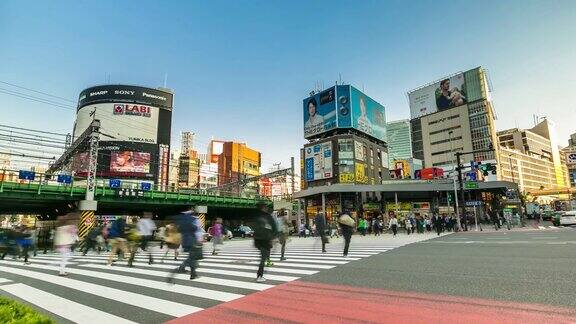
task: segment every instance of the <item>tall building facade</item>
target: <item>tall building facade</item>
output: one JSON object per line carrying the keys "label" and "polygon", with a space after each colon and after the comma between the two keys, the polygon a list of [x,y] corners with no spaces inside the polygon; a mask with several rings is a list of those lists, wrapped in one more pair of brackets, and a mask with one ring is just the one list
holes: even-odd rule
{"label": "tall building facade", "polygon": [[193,150],[194,148],[194,143],[195,133],[187,131],[188,132],[182,132],[181,135],[181,154],[187,155],[189,151]]}
{"label": "tall building facade", "polygon": [[389,165],[391,166],[395,160],[406,160],[413,157],[412,150],[412,137],[410,120],[407,119],[389,122],[386,124],[387,131],[387,139],[388,149]]}
{"label": "tall building facade", "polygon": [[498,132],[500,160],[500,179],[514,182],[518,184],[520,189],[527,192],[535,192],[541,189],[561,189],[569,186],[568,173],[567,169],[554,136],[554,128],[552,123],[548,120],[544,120],[530,129],[520,129],[516,128],[500,131]]}
{"label": "tall building facade", "polygon": [[497,150],[497,140],[494,120],[495,120],[489,89],[486,71],[479,67],[465,72],[461,72],[423,86],[408,93],[411,113],[411,127],[413,154],[414,158],[422,160],[425,167],[440,167],[450,169],[454,167],[455,163],[454,153],[460,151],[487,150],[494,146],[495,152],[484,152],[462,157],[467,160],[484,161],[496,161],[498,157]]}
{"label": "tall building facade", "polygon": [[561,158],[563,158],[564,163],[566,170],[568,174],[568,180],[571,187],[576,187],[576,133],[570,135],[569,141],[569,145],[563,149],[562,148],[561,154]]}
{"label": "tall building facade", "polygon": [[179,188],[199,188],[200,175],[200,171],[201,163],[197,153],[195,150],[191,150],[186,153],[182,153],[179,158]]}
{"label": "tall building facade", "polygon": [[222,153],[217,156],[219,177],[218,178],[218,186],[241,180],[246,177],[260,175],[261,159],[261,154],[260,152],[250,148],[245,143],[229,142],[223,142],[222,149]]}

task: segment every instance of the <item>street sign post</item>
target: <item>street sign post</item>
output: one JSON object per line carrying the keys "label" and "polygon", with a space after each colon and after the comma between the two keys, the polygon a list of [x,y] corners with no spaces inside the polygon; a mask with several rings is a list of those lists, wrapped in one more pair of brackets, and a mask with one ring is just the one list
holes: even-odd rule
{"label": "street sign post", "polygon": [[471,181],[467,181],[465,184],[465,189],[478,189],[478,183],[476,182]]}
{"label": "street sign post", "polygon": [[483,201],[467,201],[466,200],[465,205],[469,207],[476,206],[481,206],[482,202]]}

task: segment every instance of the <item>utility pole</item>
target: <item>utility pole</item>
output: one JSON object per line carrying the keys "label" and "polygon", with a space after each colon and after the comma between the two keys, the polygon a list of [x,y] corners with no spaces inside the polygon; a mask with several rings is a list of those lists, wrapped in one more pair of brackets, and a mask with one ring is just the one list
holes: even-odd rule
{"label": "utility pole", "polygon": [[291,157],[291,182],[292,190],[291,199],[292,201],[294,196],[295,190],[295,158],[293,157]]}

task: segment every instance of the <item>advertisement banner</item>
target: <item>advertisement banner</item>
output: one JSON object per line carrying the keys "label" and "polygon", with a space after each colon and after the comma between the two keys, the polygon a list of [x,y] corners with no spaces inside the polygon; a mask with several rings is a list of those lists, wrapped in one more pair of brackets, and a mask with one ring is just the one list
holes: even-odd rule
{"label": "advertisement banner", "polygon": [[94,118],[90,114],[95,111],[96,119],[100,120],[102,129],[101,140],[115,142],[131,142],[157,144],[159,117],[159,108],[155,107],[138,104],[110,103],[103,103],[96,105],[89,105],[79,109],[77,115],[74,131],[74,136],[80,136],[88,127]]}
{"label": "advertisement banner", "polygon": [[382,141],[386,141],[386,129],[385,108],[380,104],[354,87],[351,87],[351,95],[352,127],[366,134],[376,138]]}
{"label": "advertisement banner", "polygon": [[318,93],[313,96],[308,98],[303,101],[304,119],[304,137],[308,138],[312,136],[320,134],[333,129],[337,128],[336,103],[336,91],[334,86],[322,92]]}
{"label": "advertisement banner", "polygon": [[361,183],[368,183],[368,178],[366,175],[365,168],[365,164],[356,162],[355,165],[355,174],[356,182]]}
{"label": "advertisement banner", "polygon": [[332,146],[332,142],[323,142],[325,143],[316,144],[305,148],[305,166],[306,182],[325,179],[333,177],[333,171],[332,167],[333,161]]}
{"label": "advertisement banner", "polygon": [[576,165],[576,152],[572,151],[574,152],[566,152],[566,164],[571,166]]}
{"label": "advertisement banner", "polygon": [[468,102],[467,92],[464,74],[460,73],[435,83],[411,92],[408,95],[411,114],[411,118],[415,118],[436,112],[445,110],[463,105]]}
{"label": "advertisement banner", "polygon": [[365,156],[364,152],[363,143],[356,141],[354,142],[355,156],[356,159],[361,161],[365,161]]}
{"label": "advertisement banner", "polygon": [[111,152],[110,171],[112,173],[123,173],[127,174],[134,173],[146,173],[150,172],[150,153],[144,152],[122,151],[115,152]]}
{"label": "advertisement banner", "polygon": [[78,110],[89,104],[111,102],[135,102],[160,107],[171,110],[173,105],[173,94],[168,92],[149,88],[135,86],[121,85],[103,85],[86,89],[80,93],[78,105]]}

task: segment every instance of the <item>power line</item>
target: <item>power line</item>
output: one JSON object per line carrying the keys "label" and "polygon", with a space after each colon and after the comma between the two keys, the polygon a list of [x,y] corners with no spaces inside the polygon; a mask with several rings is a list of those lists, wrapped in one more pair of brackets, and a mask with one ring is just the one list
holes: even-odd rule
{"label": "power line", "polygon": [[43,103],[56,107],[69,110],[74,110],[76,109],[69,106],[65,106],[62,104],[52,102],[47,100],[41,99],[39,99],[35,97],[27,95],[22,95],[12,91],[8,91],[0,89],[0,93],[8,94],[17,97],[41,103]]}
{"label": "power line", "polygon": [[53,135],[64,136],[68,136],[68,134],[64,134],[51,132],[36,130],[18,127],[0,124],[0,127],[27,131],[33,132],[46,134]]}
{"label": "power line", "polygon": [[45,95],[51,97],[59,99],[73,103],[77,103],[75,101],[65,98],[57,96],[40,91],[28,88],[11,83],[3,81],[0,81],[0,83],[8,85],[22,89],[37,93]]}

